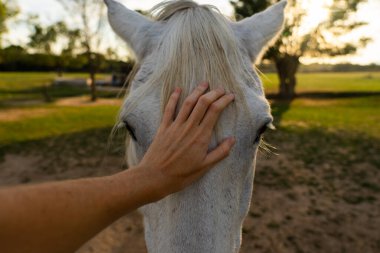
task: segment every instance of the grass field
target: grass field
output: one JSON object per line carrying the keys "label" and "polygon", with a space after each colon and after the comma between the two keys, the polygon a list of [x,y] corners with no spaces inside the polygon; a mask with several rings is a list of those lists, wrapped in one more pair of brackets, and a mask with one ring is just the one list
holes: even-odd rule
{"label": "grass field", "polygon": [[[87,92],[86,89],[81,88],[77,88],[67,87],[58,89],[49,86],[56,77],[56,73],[52,72],[41,73],[37,72],[23,72],[19,73],[9,72],[0,72],[0,106],[2,100],[12,100],[43,99],[44,97],[45,87],[49,87],[48,90],[49,94],[54,98],[66,97],[80,94],[84,94]],[[81,73],[68,73],[62,77],[69,78],[87,78],[89,74]],[[109,75],[102,74],[98,74],[97,78],[103,79],[109,77]]]}
{"label": "grass field", "polygon": [[[380,92],[380,73],[373,72],[371,73],[364,72],[362,73],[314,73],[300,74],[297,76],[298,80],[298,92],[333,92],[331,93],[342,92],[346,93],[353,92]],[[267,93],[272,93],[277,91],[277,87],[278,83],[276,74],[263,74],[262,79]]]}
{"label": "grass field", "polygon": [[[280,252],[284,253],[305,252],[349,252],[353,253],[370,252],[380,252],[380,242],[378,237],[380,198],[380,126],[380,73],[317,73],[298,75],[298,97],[291,101],[271,100],[277,131],[265,134],[265,140],[277,148],[275,155],[260,151],[257,163],[253,203],[243,229],[243,245],[241,253],[260,252]],[[117,138],[111,150],[107,151],[107,140],[122,100],[111,98],[116,94],[101,94],[103,98],[96,103],[88,103],[87,89],[55,88],[47,89],[55,101],[48,103],[44,102],[43,87],[54,77],[54,73],[0,73],[0,184],[13,184],[63,179],[112,173],[122,168],[119,163],[124,151],[123,138]],[[112,248],[120,239],[120,244],[125,246],[126,237],[132,245],[143,238],[141,221],[135,231],[125,229],[128,225],[121,225],[123,238],[113,239]],[[275,74],[267,74],[263,79],[267,93],[276,93],[277,81]],[[107,165],[99,165],[107,152],[118,161]],[[136,224],[137,217],[133,216],[128,224]],[[81,77],[85,74],[74,74]]]}
{"label": "grass field", "polygon": [[[89,93],[88,88],[62,87],[54,87],[50,86],[52,80],[56,77],[56,73],[0,73],[0,156],[10,150],[25,151],[29,146],[35,148],[35,145],[39,143],[38,148],[42,148],[49,139],[74,134],[83,133],[84,138],[76,137],[83,140],[82,144],[87,146],[85,138],[87,132],[96,131],[103,128],[103,136],[106,141],[107,137],[114,123],[119,107],[117,103],[98,103],[96,104],[86,103],[87,98],[82,99],[79,106],[75,102],[62,105],[56,102],[58,101],[75,97],[81,98]],[[82,73],[71,73],[63,75],[66,78],[86,78],[88,74]],[[98,92],[99,97],[116,97],[116,92]],[[45,85],[48,86],[47,91],[53,102],[48,103],[44,102]],[[100,74],[96,76],[101,79],[108,78],[109,75]],[[81,144],[81,142],[76,142],[76,145]],[[94,150],[98,149],[95,144]]]}
{"label": "grass field", "polygon": [[[380,138],[380,133],[378,125],[380,118],[378,111],[380,104],[380,73],[322,73],[318,74],[299,74],[298,93],[313,92],[322,92],[322,96],[312,97],[302,97],[294,100],[290,103],[272,101],[273,112],[280,127],[290,130],[321,129],[332,132],[346,132],[352,134],[360,134],[369,138]],[[78,107],[74,106],[61,106],[54,103],[44,103],[31,105],[7,103],[2,105],[1,112],[4,117],[0,117],[0,144],[5,145],[10,145],[20,142],[40,139],[67,133],[85,131],[94,128],[112,127],[118,109],[118,105],[91,105]],[[41,90],[46,83],[54,78],[55,73],[0,73],[0,104],[5,101],[42,99]],[[68,92],[67,88],[58,88],[53,93],[57,99],[62,97],[85,94],[89,91],[81,89]],[[275,74],[269,74],[262,78],[268,94],[275,92],[277,80]],[[66,77],[84,77],[86,74],[70,74]],[[99,78],[106,78],[104,74]],[[337,94],[343,94],[340,98]]]}

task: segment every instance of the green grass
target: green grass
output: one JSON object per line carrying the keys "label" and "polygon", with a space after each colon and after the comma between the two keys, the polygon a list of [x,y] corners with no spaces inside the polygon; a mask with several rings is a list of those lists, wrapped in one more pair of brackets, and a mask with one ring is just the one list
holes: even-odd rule
{"label": "green grass", "polygon": [[[87,88],[60,87],[57,91],[57,87],[50,87],[52,82],[57,76],[57,74],[53,72],[0,72],[0,100],[24,100],[43,99],[43,94],[45,87],[48,87],[48,94],[54,98],[61,97],[84,94],[88,93]],[[83,73],[68,73],[63,75],[64,78],[87,78],[89,74]],[[97,78],[103,79],[108,77],[109,75],[102,74],[98,74]]]}
{"label": "green grass", "polygon": [[45,109],[48,113],[41,116],[21,118],[16,121],[1,122],[0,131],[0,144],[7,145],[14,143],[35,140],[71,133],[79,132],[91,129],[110,127],[114,124],[116,115],[118,110],[118,106],[106,106],[72,107],[65,107],[51,106],[38,107]]}
{"label": "green grass", "polygon": [[324,99],[320,100],[310,99],[296,99],[289,105],[285,102],[275,102],[272,107],[273,112],[277,123],[284,127],[297,128],[322,128],[328,131],[342,131],[362,134],[371,137],[380,138],[379,124],[380,120],[380,115],[379,111],[380,103],[380,95],[375,96],[354,98],[334,99]]}
{"label": "green grass", "polygon": [[[358,73],[304,73],[297,75],[298,82],[297,91],[300,92],[380,92],[380,72],[373,72],[371,73],[362,72]],[[278,88],[278,82],[277,75],[273,73],[265,74],[262,78],[265,88],[268,93],[272,93],[277,92]]]}
{"label": "green grass", "polygon": [[[278,101],[271,101],[275,120],[279,130],[272,136],[272,144],[277,145],[284,142],[291,142],[301,147],[299,155],[303,158],[306,163],[314,163],[320,159],[322,154],[333,159],[342,159],[342,156],[331,156],[331,152],[326,152],[318,149],[322,146],[329,145],[336,149],[340,144],[351,147],[352,152],[358,151],[365,160],[365,151],[369,150],[380,153],[378,145],[380,138],[380,133],[378,125],[380,118],[378,111],[380,104],[380,73],[319,73],[317,74],[299,74],[299,81],[298,92],[327,92],[327,94],[317,97],[303,97],[297,98],[290,103]],[[98,129],[111,129],[119,106],[93,105],[76,107],[72,106],[59,106],[55,103],[35,105],[31,107],[26,105],[4,105],[0,108],[0,112],[12,114],[15,109],[24,114],[12,120],[0,120],[0,145],[3,153],[15,146],[22,149],[24,143],[28,143],[25,148],[35,142],[68,135],[76,137],[69,138],[70,142],[75,143],[73,139],[80,138],[81,134],[88,136]],[[51,80],[56,73],[0,73],[0,100],[6,98],[27,100],[40,93],[25,93],[26,90],[40,89],[46,80]],[[84,93],[71,88],[61,88],[50,91],[54,98],[80,95]],[[264,80],[268,92],[276,90],[277,81],[274,73],[266,76],[272,81]],[[330,96],[329,93],[353,93],[349,96]],[[85,74],[70,74],[70,76],[84,76]],[[43,110],[43,113],[33,113],[34,110]],[[373,163],[378,163],[377,155],[372,155],[376,158]],[[75,149],[77,144],[73,144]],[[1,92],[5,90],[5,94]]]}

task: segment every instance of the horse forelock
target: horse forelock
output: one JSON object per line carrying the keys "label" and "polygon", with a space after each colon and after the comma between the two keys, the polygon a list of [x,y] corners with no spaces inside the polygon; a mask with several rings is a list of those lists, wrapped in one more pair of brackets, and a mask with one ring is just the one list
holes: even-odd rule
{"label": "horse forelock", "polygon": [[[150,62],[151,68],[148,78],[143,78],[145,82],[138,97],[144,96],[153,87],[161,87],[161,112],[176,86],[182,88],[182,95],[179,104],[183,102],[184,98],[201,82],[208,82],[211,90],[221,86],[227,91],[235,94],[237,103],[245,106],[244,95],[241,89],[242,85],[253,85],[257,80],[253,75],[252,67],[249,61],[245,61],[239,46],[239,42],[234,33],[228,20],[212,5],[200,5],[192,1],[166,1],[155,6],[151,11],[151,15],[160,25],[162,32],[154,46],[150,48],[151,52],[145,61]],[[145,63],[143,59],[141,66]]]}
{"label": "horse forelock", "polygon": [[228,92],[232,92],[237,96],[237,100],[245,104],[240,83],[253,83],[252,70],[250,64],[244,64],[242,55],[239,48],[239,43],[227,19],[214,7],[210,5],[199,5],[192,1],[170,1],[161,3],[152,9],[152,14],[158,22],[162,22],[165,26],[164,32],[160,39],[156,49],[152,54],[155,64],[153,72],[148,81],[151,85],[160,84],[162,89],[161,98],[161,108],[162,111],[175,87],[178,86],[182,88],[183,94],[180,105],[186,96],[201,82],[208,82],[211,90],[217,87],[222,87]]}

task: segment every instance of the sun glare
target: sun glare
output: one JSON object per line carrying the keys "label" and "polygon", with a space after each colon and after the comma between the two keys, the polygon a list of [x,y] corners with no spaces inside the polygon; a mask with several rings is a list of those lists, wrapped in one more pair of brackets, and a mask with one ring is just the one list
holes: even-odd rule
{"label": "sun glare", "polygon": [[301,8],[305,10],[306,12],[303,22],[303,24],[301,28],[300,29],[300,35],[303,35],[309,32],[321,22],[327,19],[329,13],[328,9],[332,2],[331,0],[324,0],[320,1],[310,0],[303,0],[305,1],[301,1]]}

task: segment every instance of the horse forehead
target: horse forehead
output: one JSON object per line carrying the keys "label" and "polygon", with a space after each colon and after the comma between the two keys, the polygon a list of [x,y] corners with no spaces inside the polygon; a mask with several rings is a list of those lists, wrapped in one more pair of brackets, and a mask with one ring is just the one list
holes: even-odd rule
{"label": "horse forehead", "polygon": [[[162,114],[161,109],[161,89],[158,85],[157,87],[152,88],[150,92],[144,95],[139,101],[135,109],[131,112],[133,120],[144,129],[148,128],[152,129],[158,128]],[[245,129],[254,122],[254,124],[260,125],[262,121],[264,121],[271,117],[270,110],[270,106],[266,98],[256,89],[251,88],[246,86],[247,87],[243,87],[243,91],[247,105],[249,116],[243,113],[241,108],[239,115],[239,125],[243,126]],[[232,123],[229,117],[230,113],[223,113],[221,120],[222,125],[229,125]]]}

